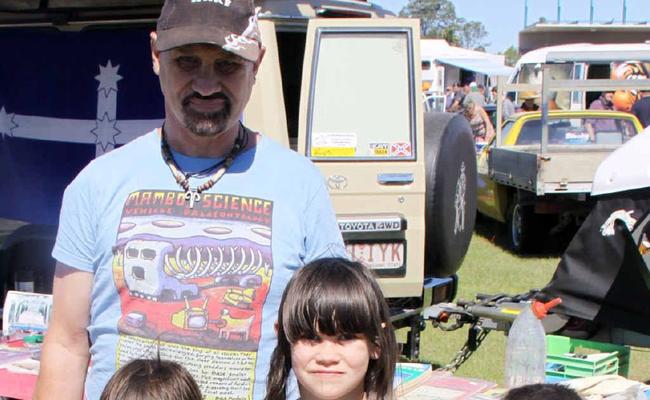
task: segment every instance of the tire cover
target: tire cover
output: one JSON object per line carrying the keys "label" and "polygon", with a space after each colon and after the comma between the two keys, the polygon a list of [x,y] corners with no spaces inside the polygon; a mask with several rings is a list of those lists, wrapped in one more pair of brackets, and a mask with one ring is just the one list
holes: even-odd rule
{"label": "tire cover", "polygon": [[425,239],[425,277],[439,277],[448,276],[456,272],[460,266],[466,253],[473,234],[476,211],[476,191],[477,179],[475,146],[469,123],[462,115],[448,113],[430,112],[424,114],[425,144],[425,162],[426,184],[425,215],[426,234]]}

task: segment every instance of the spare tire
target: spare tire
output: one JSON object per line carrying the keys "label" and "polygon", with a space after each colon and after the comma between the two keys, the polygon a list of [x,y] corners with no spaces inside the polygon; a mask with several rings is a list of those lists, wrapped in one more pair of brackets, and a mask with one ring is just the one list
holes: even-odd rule
{"label": "spare tire", "polygon": [[425,277],[441,277],[448,276],[456,272],[462,263],[472,237],[476,213],[476,192],[477,179],[475,146],[469,123],[462,115],[436,112],[424,113],[426,191],[425,206]]}

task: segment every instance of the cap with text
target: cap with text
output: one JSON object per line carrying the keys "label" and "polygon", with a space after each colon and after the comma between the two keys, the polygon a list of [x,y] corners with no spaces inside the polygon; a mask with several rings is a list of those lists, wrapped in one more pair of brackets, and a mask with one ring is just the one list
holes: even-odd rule
{"label": "cap with text", "polygon": [[261,41],[255,8],[252,0],[166,0],[157,23],[157,37],[156,46],[159,51],[164,51],[177,47],[192,44],[214,44],[249,61],[256,61],[260,53]]}

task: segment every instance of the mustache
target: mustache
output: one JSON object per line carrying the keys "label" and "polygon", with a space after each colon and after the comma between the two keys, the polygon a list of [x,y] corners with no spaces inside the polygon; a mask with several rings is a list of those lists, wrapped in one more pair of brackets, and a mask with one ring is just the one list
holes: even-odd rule
{"label": "mustache", "polygon": [[193,93],[185,97],[182,102],[182,106],[187,106],[192,99],[207,100],[219,99],[224,100],[225,104],[229,106],[231,102],[229,97],[222,92],[218,92],[207,96],[204,96],[194,91]]}

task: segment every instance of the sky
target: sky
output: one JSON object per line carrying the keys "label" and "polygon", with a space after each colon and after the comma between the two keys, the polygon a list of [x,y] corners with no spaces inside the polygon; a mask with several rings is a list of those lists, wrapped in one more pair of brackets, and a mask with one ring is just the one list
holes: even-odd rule
{"label": "sky", "polygon": [[[511,46],[517,47],[518,32],[524,28],[525,0],[451,0],[455,7],[457,17],[462,17],[469,21],[481,21],[489,34],[484,40],[490,44],[487,48],[487,52],[494,53],[501,52]],[[626,23],[650,21],[650,0],[593,0],[594,10],[594,22],[607,22],[613,19],[615,24],[622,22],[624,3],[627,7]],[[559,0],[560,6],[560,19],[565,22],[572,21],[589,22],[591,0]],[[557,21],[558,0],[528,0],[528,15],[527,20],[529,25],[544,17],[550,22]],[[370,0],[385,8],[398,13],[408,2],[407,0]]]}

